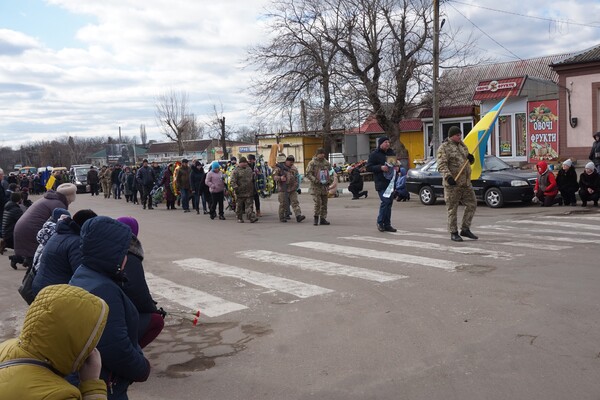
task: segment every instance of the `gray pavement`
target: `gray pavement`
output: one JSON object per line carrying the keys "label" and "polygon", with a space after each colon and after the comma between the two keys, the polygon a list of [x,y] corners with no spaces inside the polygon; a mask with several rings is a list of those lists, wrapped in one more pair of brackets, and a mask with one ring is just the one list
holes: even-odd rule
{"label": "gray pavement", "polygon": [[[353,201],[348,193],[329,201],[329,226],[312,226],[312,200],[308,194],[299,195],[305,222],[278,222],[276,197],[262,200],[263,217],[256,223],[237,224],[233,212],[226,212],[227,221],[210,220],[207,215],[165,210],[164,204],[151,211],[116,200],[79,195],[72,210],[88,208],[113,217],[128,215],[138,218],[150,288],[161,306],[170,311],[192,311],[199,308],[202,313],[198,327],[179,317],[168,316],[166,329],[145,351],[153,367],[149,381],[131,386],[130,399],[424,399],[597,399],[600,392],[600,346],[599,271],[600,216],[598,209],[575,207],[542,208],[517,204],[493,210],[480,203],[472,229],[481,239],[454,244],[445,231],[445,205],[422,206],[415,195],[409,203],[394,203],[392,220],[398,234],[380,233],[375,228],[378,200],[371,181],[367,183],[369,198]],[[25,270],[12,271],[5,256],[0,258],[5,273],[0,274],[0,298],[5,306],[0,311],[2,340],[17,334],[26,306],[15,290]]]}

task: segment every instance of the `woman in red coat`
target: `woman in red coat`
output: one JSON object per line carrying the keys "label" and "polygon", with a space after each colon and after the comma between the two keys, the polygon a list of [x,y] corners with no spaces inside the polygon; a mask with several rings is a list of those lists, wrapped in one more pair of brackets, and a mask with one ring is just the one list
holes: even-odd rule
{"label": "woman in red coat", "polygon": [[539,201],[541,206],[549,207],[556,203],[562,204],[562,198],[555,199],[558,193],[558,187],[553,172],[549,170],[546,162],[541,161],[536,164],[537,172],[538,172],[534,191],[535,196]]}

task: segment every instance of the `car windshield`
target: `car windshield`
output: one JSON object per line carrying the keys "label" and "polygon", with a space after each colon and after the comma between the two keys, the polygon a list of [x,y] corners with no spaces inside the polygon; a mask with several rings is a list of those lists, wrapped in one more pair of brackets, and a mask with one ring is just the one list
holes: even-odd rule
{"label": "car windshield", "polygon": [[485,166],[484,170],[487,171],[500,171],[512,169],[513,167],[506,163],[500,159],[494,156],[489,156],[485,158]]}
{"label": "car windshield", "polygon": [[89,170],[87,168],[83,168],[81,169],[77,169],[75,172],[77,177],[80,178],[86,178]]}

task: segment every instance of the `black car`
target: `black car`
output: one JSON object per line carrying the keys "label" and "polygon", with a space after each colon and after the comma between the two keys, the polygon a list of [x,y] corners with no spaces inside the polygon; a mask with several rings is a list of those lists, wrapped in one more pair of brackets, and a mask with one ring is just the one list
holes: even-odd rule
{"label": "black car", "polygon": [[[490,208],[501,208],[505,202],[520,201],[527,203],[531,202],[537,174],[531,171],[521,170],[511,166],[495,156],[489,155],[485,157],[484,169],[479,179],[471,181],[478,200],[484,201]],[[417,194],[424,205],[433,205],[438,197],[443,198],[444,192],[441,175],[437,170],[437,161],[433,159],[420,168],[410,169],[407,174],[406,186],[409,192]]]}

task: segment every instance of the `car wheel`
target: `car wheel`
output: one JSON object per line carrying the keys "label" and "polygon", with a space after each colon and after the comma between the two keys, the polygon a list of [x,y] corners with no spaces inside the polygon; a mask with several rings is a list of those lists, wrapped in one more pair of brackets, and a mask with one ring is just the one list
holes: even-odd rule
{"label": "car wheel", "polygon": [[422,204],[427,205],[431,205],[435,204],[436,200],[436,196],[435,196],[433,188],[430,186],[423,186],[419,191],[419,196],[422,203]]}
{"label": "car wheel", "polygon": [[485,193],[485,194],[484,198],[487,205],[492,208],[499,208],[503,206],[504,202],[502,193],[499,188],[493,187],[488,189]]}

